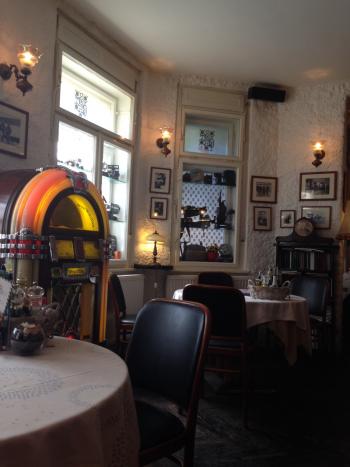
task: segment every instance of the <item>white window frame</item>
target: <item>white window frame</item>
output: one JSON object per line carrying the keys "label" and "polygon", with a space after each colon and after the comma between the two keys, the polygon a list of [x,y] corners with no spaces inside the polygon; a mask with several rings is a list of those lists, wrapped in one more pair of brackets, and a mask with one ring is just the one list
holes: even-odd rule
{"label": "white window frame", "polygon": [[[173,232],[172,243],[174,247],[172,254],[172,261],[176,269],[181,270],[221,270],[234,272],[243,271],[244,252],[242,246],[242,237],[241,233],[245,218],[244,211],[245,196],[244,189],[246,176],[244,152],[246,116],[245,99],[243,93],[231,93],[237,97],[238,111],[231,111],[227,108],[220,110],[216,107],[209,109],[207,104],[193,106],[184,104],[181,99],[181,88],[180,88],[178,105],[176,133],[176,143],[177,161],[175,169],[175,199],[173,215]],[[216,166],[221,168],[232,169],[236,171],[236,193],[235,234],[233,246],[234,250],[234,263],[216,262],[180,261],[180,229],[182,190],[183,167],[185,163],[200,166]],[[232,120],[232,122],[239,120],[239,139],[237,149],[237,156],[233,157],[232,153],[224,156],[201,153],[186,152],[184,148],[186,115],[195,115],[208,121],[217,119]],[[217,92],[225,92],[225,90],[215,89],[208,89],[211,96]],[[206,88],[195,88],[201,93],[205,93]],[[231,133],[229,146],[233,151],[232,137]]]}
{"label": "white window frame", "polygon": [[[57,164],[57,149],[59,122],[61,121],[83,131],[93,134],[96,138],[95,171],[94,182],[98,189],[101,190],[102,178],[103,143],[106,141],[127,151],[130,153],[130,173],[128,198],[127,245],[125,256],[125,260],[110,260],[111,266],[116,263],[118,267],[127,267],[130,261],[131,243],[131,223],[132,215],[130,199],[130,195],[133,173],[133,162],[135,146],[135,117],[137,101],[136,98],[136,93],[121,83],[114,77],[100,69],[100,68],[65,44],[61,43],[58,39],[56,51],[56,71],[55,75],[56,83],[56,90],[54,100],[54,108],[55,110],[53,128],[53,163]],[[101,127],[60,107],[60,87],[63,52],[95,71],[106,79],[120,88],[132,98],[133,102],[131,120],[131,139],[125,138],[115,133]]]}

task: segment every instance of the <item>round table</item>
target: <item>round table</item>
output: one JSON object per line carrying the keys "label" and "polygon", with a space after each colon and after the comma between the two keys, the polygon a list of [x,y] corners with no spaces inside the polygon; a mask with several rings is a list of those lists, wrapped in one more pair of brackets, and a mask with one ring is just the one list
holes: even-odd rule
{"label": "round table", "polygon": [[87,342],[55,337],[52,341],[52,346],[44,348],[39,354],[25,357],[15,355],[10,351],[0,352],[0,396],[1,406],[0,429],[0,467],[130,467],[138,465],[139,438],[136,414],[131,386],[126,365],[117,355],[103,348]]}
{"label": "round table", "polygon": [[[307,302],[305,298],[293,295],[288,296],[286,300],[268,300],[254,299],[245,293],[246,311],[247,328],[251,328],[255,326],[265,325],[275,333],[283,344],[285,357],[291,366],[296,362],[299,346],[303,347],[307,353],[311,354],[311,336],[309,315]],[[182,300],[182,293],[183,289],[174,290],[173,299]]]}
{"label": "round table", "polygon": [[298,347],[302,346],[307,353],[311,354],[311,339],[310,322],[307,302],[305,298],[293,295],[289,295],[287,299],[283,300],[268,300],[254,299],[249,296],[245,296],[246,310],[247,328],[251,328],[259,325],[266,325],[280,340],[283,344],[285,357],[291,366],[296,362],[297,358]]}

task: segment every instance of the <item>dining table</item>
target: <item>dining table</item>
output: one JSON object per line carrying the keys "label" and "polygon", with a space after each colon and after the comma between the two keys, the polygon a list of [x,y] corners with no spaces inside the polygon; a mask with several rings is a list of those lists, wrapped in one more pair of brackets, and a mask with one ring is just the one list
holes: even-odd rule
{"label": "dining table", "polygon": [[16,355],[10,350],[0,352],[0,401],[1,405],[0,428],[0,467],[138,467],[139,434],[132,390],[127,368],[123,360],[116,354],[102,347],[88,342],[58,337],[54,337],[41,351],[34,355],[26,356]]}
{"label": "dining table", "polygon": [[[250,296],[248,289],[241,289],[245,299],[247,329],[251,329],[258,326],[265,326],[269,329],[276,335],[283,346],[284,354],[289,365],[294,365],[298,357],[298,348],[302,347],[306,353],[310,355],[312,350],[311,332],[308,305],[307,300],[302,297],[294,295],[288,295],[284,300],[271,300],[254,298]],[[176,289],[173,294],[173,299],[182,300],[182,295],[183,289]]]}

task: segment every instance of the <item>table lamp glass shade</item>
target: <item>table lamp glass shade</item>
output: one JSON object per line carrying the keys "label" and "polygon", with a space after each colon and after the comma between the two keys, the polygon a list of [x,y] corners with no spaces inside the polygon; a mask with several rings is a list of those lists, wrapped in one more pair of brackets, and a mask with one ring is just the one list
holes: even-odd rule
{"label": "table lamp glass shade", "polygon": [[153,263],[157,263],[157,253],[158,255],[157,247],[157,243],[162,244],[164,243],[164,237],[162,236],[156,230],[151,234],[149,234],[146,238],[146,240],[150,242],[154,242],[153,255]]}

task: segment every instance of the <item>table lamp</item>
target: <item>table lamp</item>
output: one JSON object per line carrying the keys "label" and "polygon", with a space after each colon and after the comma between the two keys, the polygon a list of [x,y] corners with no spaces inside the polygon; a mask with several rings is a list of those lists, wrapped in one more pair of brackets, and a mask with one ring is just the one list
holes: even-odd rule
{"label": "table lamp", "polygon": [[154,242],[153,255],[153,264],[160,264],[158,263],[157,262],[157,253],[158,255],[157,247],[157,243],[162,244],[164,243],[164,237],[162,236],[156,230],[151,234],[149,234],[146,238],[148,242]]}

